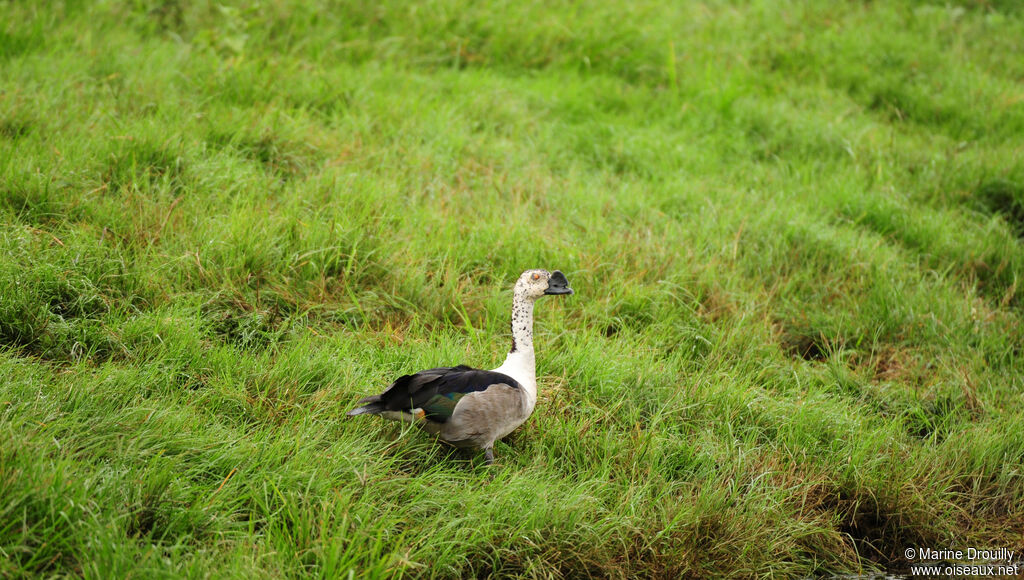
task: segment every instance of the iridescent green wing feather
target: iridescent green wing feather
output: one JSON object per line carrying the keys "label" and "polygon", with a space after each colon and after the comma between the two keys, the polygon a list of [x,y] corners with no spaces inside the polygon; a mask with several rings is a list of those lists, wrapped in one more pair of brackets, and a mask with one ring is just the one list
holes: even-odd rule
{"label": "iridescent green wing feather", "polygon": [[434,395],[421,405],[426,415],[426,419],[431,421],[443,423],[448,421],[451,417],[459,400],[468,393],[453,392],[452,393],[438,394]]}

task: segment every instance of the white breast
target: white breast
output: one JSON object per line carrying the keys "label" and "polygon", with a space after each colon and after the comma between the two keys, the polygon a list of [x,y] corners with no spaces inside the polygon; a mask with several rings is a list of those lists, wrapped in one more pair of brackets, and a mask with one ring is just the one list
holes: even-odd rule
{"label": "white breast", "polygon": [[528,408],[528,414],[532,412],[536,402],[537,394],[537,387],[534,354],[531,348],[529,351],[515,352],[509,353],[503,364],[497,368],[492,370],[512,377],[525,389]]}

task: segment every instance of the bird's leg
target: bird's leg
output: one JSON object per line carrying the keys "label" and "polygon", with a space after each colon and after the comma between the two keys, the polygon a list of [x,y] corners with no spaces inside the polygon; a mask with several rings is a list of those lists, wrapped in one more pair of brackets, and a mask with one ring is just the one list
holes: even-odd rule
{"label": "bird's leg", "polygon": [[485,465],[493,465],[494,461],[493,449],[489,447],[485,449]]}

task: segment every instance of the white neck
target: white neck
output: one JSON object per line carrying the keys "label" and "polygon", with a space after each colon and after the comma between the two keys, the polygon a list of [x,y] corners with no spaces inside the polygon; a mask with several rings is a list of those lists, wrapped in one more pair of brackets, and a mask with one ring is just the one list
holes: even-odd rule
{"label": "white neck", "polygon": [[533,342],[533,319],[534,301],[516,292],[513,302],[511,322],[511,327],[513,338],[513,345],[503,364],[495,370],[511,377],[521,384],[528,394],[531,409],[536,400],[537,392],[535,357]]}

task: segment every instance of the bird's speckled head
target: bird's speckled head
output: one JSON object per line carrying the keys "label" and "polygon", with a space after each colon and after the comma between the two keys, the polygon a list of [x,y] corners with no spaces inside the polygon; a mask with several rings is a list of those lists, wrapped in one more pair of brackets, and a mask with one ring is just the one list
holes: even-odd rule
{"label": "bird's speckled head", "polygon": [[514,292],[516,296],[534,300],[546,294],[552,295],[563,294],[574,294],[565,276],[561,271],[556,270],[552,272],[541,269],[526,270],[519,278],[515,286]]}

